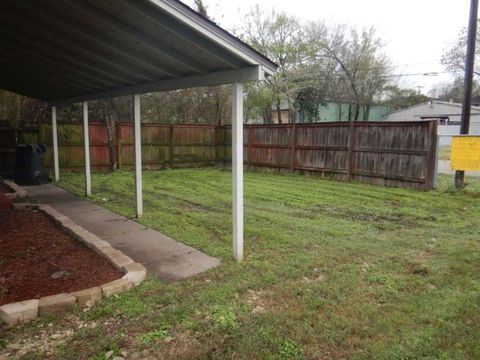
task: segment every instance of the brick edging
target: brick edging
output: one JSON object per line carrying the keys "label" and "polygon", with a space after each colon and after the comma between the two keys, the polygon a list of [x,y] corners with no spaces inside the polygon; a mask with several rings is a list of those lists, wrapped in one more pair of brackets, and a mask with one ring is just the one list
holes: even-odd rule
{"label": "brick edging", "polygon": [[7,326],[11,326],[21,322],[25,322],[33,320],[45,314],[59,313],[77,304],[81,307],[89,307],[100,301],[102,297],[108,297],[139,285],[145,280],[147,273],[145,268],[142,264],[134,262],[131,258],[127,256],[120,251],[115,249],[107,242],[99,238],[95,235],[74,223],[71,219],[49,206],[42,204],[14,204],[15,209],[33,208],[41,211],[51,218],[69,234],[85,244],[101,256],[105,258],[116,268],[124,274],[122,278],[94,287],[69,293],[64,293],[28,300],[7,304],[0,306],[0,320],[4,322]]}
{"label": "brick edging", "polygon": [[3,183],[13,190],[13,193],[5,193],[6,197],[12,200],[24,197],[27,195],[27,192],[21,187],[14,182],[10,180],[4,179],[2,179]]}

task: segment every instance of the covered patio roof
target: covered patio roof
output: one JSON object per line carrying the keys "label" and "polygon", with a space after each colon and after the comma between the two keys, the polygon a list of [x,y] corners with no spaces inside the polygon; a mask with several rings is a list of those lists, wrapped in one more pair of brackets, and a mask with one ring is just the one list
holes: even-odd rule
{"label": "covered patio roof", "polygon": [[193,87],[232,84],[232,147],[233,195],[233,250],[236,260],[243,258],[243,82],[263,79],[276,71],[277,65],[231,34],[177,0],[0,0],[0,88],[48,102],[52,105],[52,126],[55,181],[59,180],[58,149],[56,122],[56,107],[76,102],[83,102],[85,164],[85,191],[87,196],[91,194],[88,124],[88,101],[133,94],[135,141],[135,184],[137,217],[141,217],[143,210],[141,172],[140,99],[139,94]]}
{"label": "covered patio roof", "polygon": [[275,71],[277,65],[232,35],[179,1],[173,0],[0,0],[1,9],[0,14],[0,80],[2,88],[58,105],[110,97],[199,86],[214,85],[262,79],[265,73],[270,74]]}

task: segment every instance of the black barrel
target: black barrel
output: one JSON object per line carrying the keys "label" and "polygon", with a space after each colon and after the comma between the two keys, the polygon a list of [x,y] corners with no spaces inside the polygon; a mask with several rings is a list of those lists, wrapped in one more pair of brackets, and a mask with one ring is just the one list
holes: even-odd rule
{"label": "black barrel", "polygon": [[45,170],[43,162],[43,155],[46,150],[46,145],[42,144],[21,144],[16,146],[15,165],[15,183],[22,185],[37,185],[50,182],[49,173]]}

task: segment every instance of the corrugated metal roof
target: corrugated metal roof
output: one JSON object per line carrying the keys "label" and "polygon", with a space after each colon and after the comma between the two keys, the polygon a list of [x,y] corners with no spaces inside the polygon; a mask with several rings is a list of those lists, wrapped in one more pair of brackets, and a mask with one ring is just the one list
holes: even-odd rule
{"label": "corrugated metal roof", "polygon": [[230,34],[177,0],[0,0],[0,88],[50,102],[73,101],[169,89],[231,82],[239,76],[250,78],[253,69],[258,68],[260,72],[273,73],[278,66]]}

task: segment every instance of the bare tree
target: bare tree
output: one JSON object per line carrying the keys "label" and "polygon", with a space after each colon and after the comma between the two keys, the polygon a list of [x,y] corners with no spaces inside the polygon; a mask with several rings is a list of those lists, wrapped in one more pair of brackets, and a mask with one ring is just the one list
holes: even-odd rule
{"label": "bare tree", "polygon": [[109,171],[114,172],[117,168],[117,164],[115,154],[115,126],[117,122],[117,114],[115,109],[114,102],[112,98],[104,100],[101,101],[102,109],[102,114],[101,119],[106,129],[109,154]]}
{"label": "bare tree", "polygon": [[314,50],[314,58],[318,61],[315,66],[326,67],[330,70],[325,74],[330,77],[332,85],[339,88],[330,92],[337,95],[337,102],[347,101],[350,105],[348,117],[349,120],[358,120],[360,116],[360,110],[362,106],[366,106],[368,114],[370,106],[379,96],[388,82],[388,76],[390,69],[389,61],[385,55],[380,52],[383,46],[381,41],[377,36],[373,28],[359,32],[354,28],[350,28],[345,25],[339,25],[332,27],[327,27],[323,22],[309,25],[309,34],[311,46]]}
{"label": "bare tree", "polygon": [[407,108],[418,104],[423,103],[429,100],[428,96],[422,94],[416,89],[401,87],[397,85],[393,84],[385,87],[384,92],[384,98],[382,101],[382,103],[389,107],[393,111]]}
{"label": "bare tree", "polygon": [[49,107],[47,103],[42,101],[27,97],[11,92],[3,90],[0,90],[0,121],[7,123],[11,126],[20,127],[27,125],[33,126],[37,126],[46,121],[49,115]]}
{"label": "bare tree", "polygon": [[202,0],[195,0],[195,6],[198,13],[199,13],[206,18],[210,19],[207,13],[207,7],[203,2]]}
{"label": "bare tree", "polygon": [[[453,81],[449,82],[440,83],[433,86],[429,93],[432,98],[438,99],[444,101],[453,101],[458,103],[462,103],[464,98],[464,93],[465,89],[463,76],[461,77],[456,77]],[[480,85],[478,81],[474,79],[473,84],[473,94],[476,95],[480,93]]]}
{"label": "bare tree", "polygon": [[[298,19],[285,13],[278,13],[273,10],[264,13],[258,5],[248,14],[241,36],[250,45],[271,59],[279,65],[277,72],[265,80],[265,85],[271,90],[267,93],[272,97],[264,104],[270,108],[275,105],[277,112],[278,122],[281,123],[281,103],[284,98],[289,106],[289,110],[293,110],[294,100],[299,90],[306,86],[310,80],[306,81],[306,64],[308,56],[307,45],[305,41],[304,27]],[[271,122],[271,111],[264,111],[264,122]]]}
{"label": "bare tree", "polygon": [[[460,32],[457,39],[454,43],[450,44],[449,48],[442,57],[441,62],[446,68],[448,71],[457,76],[464,77],[466,54],[467,32],[467,28],[463,28]],[[480,34],[477,34],[476,44],[476,51],[475,55],[476,59],[475,63],[474,74],[476,76],[480,76]]]}

